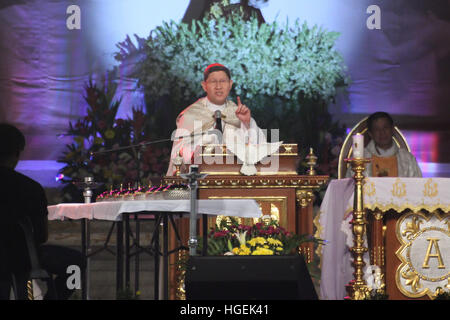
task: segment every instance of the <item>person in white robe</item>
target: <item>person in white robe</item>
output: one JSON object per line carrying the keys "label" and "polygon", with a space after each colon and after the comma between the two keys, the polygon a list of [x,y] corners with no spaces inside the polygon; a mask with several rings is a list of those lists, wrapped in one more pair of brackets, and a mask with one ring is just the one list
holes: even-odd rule
{"label": "person in white robe", "polygon": [[250,109],[237,98],[237,104],[227,98],[233,84],[229,70],[221,64],[216,63],[208,66],[204,72],[204,80],[201,84],[203,89],[206,93],[206,97],[201,98],[181,112],[176,120],[177,128],[172,138],[174,139],[169,166],[166,175],[171,177],[176,171],[173,161],[177,156],[182,155],[184,165],[193,163],[193,156],[196,148],[202,145],[219,143],[218,135],[212,131],[215,127],[216,121],[214,115],[218,109],[221,113],[221,123],[223,130],[223,142],[234,141],[238,143],[251,144],[266,143],[266,138],[264,133],[257,125],[254,119],[252,118]]}
{"label": "person in white robe", "polygon": [[[373,161],[367,164],[364,174],[366,177],[379,176],[418,177],[422,177],[422,173],[420,168],[417,163],[416,158],[407,149],[398,147],[393,139],[394,127],[394,123],[392,118],[388,113],[382,112],[377,112],[369,116],[368,121],[368,132],[371,140],[364,149],[364,158],[373,158]],[[374,170],[373,165],[377,166],[383,162],[383,158],[387,162],[391,159],[396,161],[396,167],[394,172],[383,171],[383,169]],[[352,170],[347,170],[346,177],[352,177]],[[389,164],[385,166],[389,169]],[[377,171],[376,175],[372,174]]]}
{"label": "person in white robe", "polygon": [[[345,285],[353,279],[354,268],[351,264],[352,256],[350,249],[354,244],[353,239],[351,220],[353,219],[352,213],[354,185],[349,180],[344,189],[338,189],[327,195],[322,205],[321,210],[327,211],[328,201],[335,201],[330,206],[334,208],[337,202],[340,207],[333,214],[333,219],[342,219],[340,227],[328,227],[329,236],[333,237],[333,244],[323,252],[322,262],[328,263],[322,269],[322,282],[320,292],[322,299],[343,299],[346,294]],[[366,167],[364,174],[367,177],[377,176],[422,177],[422,173],[414,156],[406,148],[399,148],[393,139],[394,127],[393,118],[386,112],[376,112],[368,117],[368,132],[371,140],[364,150],[364,157],[373,159]],[[365,277],[370,277],[372,268],[368,251],[363,256],[365,264],[364,273]],[[347,179],[352,177],[353,173],[350,168],[346,174]],[[367,238],[364,238],[364,246],[368,247]],[[334,269],[331,260],[338,264]],[[340,225],[335,220],[332,225]],[[383,158],[387,163],[383,166]],[[373,168],[374,164],[381,168]],[[322,220],[323,226],[326,223]]]}

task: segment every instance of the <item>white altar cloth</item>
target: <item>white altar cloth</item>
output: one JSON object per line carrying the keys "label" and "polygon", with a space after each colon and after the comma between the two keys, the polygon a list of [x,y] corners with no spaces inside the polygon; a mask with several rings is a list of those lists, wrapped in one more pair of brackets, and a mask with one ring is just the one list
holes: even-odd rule
{"label": "white altar cloth", "polygon": [[[86,204],[84,203],[67,203],[48,206],[48,220],[80,219],[86,218],[91,220],[94,219],[101,220],[118,221],[122,221],[122,213],[129,213],[145,211],[152,212],[173,212],[188,213],[190,210],[190,200],[148,200],[116,201],[106,201]],[[256,201],[251,199],[220,199],[216,200],[198,200],[198,214],[234,216],[252,218],[259,218],[262,214],[260,209]]]}

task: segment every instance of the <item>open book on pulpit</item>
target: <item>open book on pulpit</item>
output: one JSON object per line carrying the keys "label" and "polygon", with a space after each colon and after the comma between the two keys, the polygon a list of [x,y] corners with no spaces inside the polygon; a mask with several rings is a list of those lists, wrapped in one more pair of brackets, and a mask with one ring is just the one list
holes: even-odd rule
{"label": "open book on pulpit", "polygon": [[284,144],[280,142],[268,143],[253,145],[238,144],[233,146],[228,146],[220,144],[212,144],[200,146],[194,151],[194,164],[199,165],[199,172],[211,175],[243,175],[247,176],[260,175],[296,175],[298,170],[296,170],[299,160],[297,144]]}

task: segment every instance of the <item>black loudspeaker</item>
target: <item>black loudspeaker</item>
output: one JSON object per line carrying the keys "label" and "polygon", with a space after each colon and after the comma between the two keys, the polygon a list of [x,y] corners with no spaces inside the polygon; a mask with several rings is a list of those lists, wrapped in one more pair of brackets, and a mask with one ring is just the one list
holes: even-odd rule
{"label": "black loudspeaker", "polygon": [[302,256],[222,256],[218,257],[208,256],[194,256],[189,258],[187,266],[185,281],[186,299],[191,300],[318,300],[314,286]]}

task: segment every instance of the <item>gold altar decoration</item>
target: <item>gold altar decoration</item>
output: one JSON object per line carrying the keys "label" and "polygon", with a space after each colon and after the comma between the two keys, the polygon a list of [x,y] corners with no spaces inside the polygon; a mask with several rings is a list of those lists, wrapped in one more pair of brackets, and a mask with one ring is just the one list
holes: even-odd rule
{"label": "gold altar decoration", "polygon": [[355,272],[353,273],[354,279],[346,286],[349,298],[353,300],[364,300],[370,298],[370,291],[364,278],[364,273],[363,269],[365,265],[364,258],[363,260],[364,253],[368,251],[368,248],[364,246],[364,238],[366,234],[367,223],[365,211],[364,212],[363,196],[364,172],[366,164],[370,162],[370,159],[351,158],[353,159],[345,159],[346,162],[350,163],[352,169],[354,173],[355,187],[354,196],[353,219],[351,222],[352,226],[354,246],[350,249],[354,257],[353,264]]}
{"label": "gold altar decoration", "polygon": [[[277,217],[280,226],[293,233],[314,235],[313,212],[314,193],[328,183],[329,176],[316,175],[314,168],[317,163],[317,158],[311,148],[307,160],[309,170],[303,175],[298,175],[297,166],[300,160],[297,144],[282,144],[277,152],[270,157],[275,156],[278,163],[277,168],[272,168],[269,163],[262,161],[255,165],[257,171],[255,175],[248,176],[240,173],[241,166],[234,155],[229,152],[224,145],[208,145],[198,149],[194,155],[194,161],[199,167],[199,173],[206,173],[207,177],[198,181],[199,199],[255,199],[260,206],[263,215],[259,218],[263,221],[268,217]],[[314,255],[314,243],[303,243],[298,251],[305,256],[305,262],[312,262]],[[184,242],[189,230],[186,219],[182,218],[176,221],[178,231]],[[180,286],[179,282],[172,269],[170,279],[171,299],[178,298],[176,293]],[[163,185],[179,185],[185,183],[180,176],[168,176],[163,179]],[[217,217],[209,217],[207,223],[209,227],[214,226]],[[242,219],[242,223],[250,225],[256,222],[252,219]],[[176,243],[172,232],[171,233],[170,244]],[[181,172],[189,170],[188,166],[181,166]],[[202,234],[202,219],[199,219],[199,229]],[[176,257],[172,256],[170,263],[174,265]],[[201,161],[205,157],[209,157],[208,161]],[[223,219],[219,215],[218,219]]]}
{"label": "gold altar decoration", "polygon": [[[370,290],[371,282],[369,267],[382,273],[384,282],[384,293],[372,291],[370,297],[394,300],[427,300],[436,298],[438,292],[449,292],[450,244],[449,234],[450,230],[450,178],[365,177],[363,189],[365,216],[367,220],[367,246],[369,251],[370,265],[365,272],[365,279]],[[347,221],[348,214],[352,214],[355,191],[355,185],[345,180],[336,180],[331,183],[326,195],[327,201],[314,221],[318,231],[316,237],[323,238],[335,231],[341,231],[342,225],[335,225],[333,218],[337,215]],[[325,251],[327,260],[337,247],[336,243],[330,242]],[[336,207],[342,197],[335,196],[345,194],[344,206]],[[339,273],[325,267],[328,277]],[[351,224],[349,230],[352,234]]]}
{"label": "gold altar decoration", "polygon": [[309,169],[307,172],[308,175],[312,175],[312,176],[316,175],[315,167],[317,163],[317,159],[319,159],[315,155],[313,151],[313,148],[310,148],[310,151],[308,155],[306,156],[307,164],[309,168]]}
{"label": "gold altar decoration", "polygon": [[33,281],[34,280],[28,280],[27,283],[27,299],[30,300],[34,300],[33,282]]}
{"label": "gold altar decoration", "polygon": [[396,252],[396,256],[400,259],[401,263],[396,270],[395,278],[397,287],[401,293],[410,298],[419,298],[427,295],[431,300],[444,288],[450,291],[450,257],[448,253],[450,248],[450,213],[443,214],[437,210],[431,213],[423,212],[414,213],[410,212],[402,216],[397,223],[396,230],[396,236],[401,245]]}
{"label": "gold altar decoration", "polygon": [[179,300],[186,300],[185,282],[186,266],[186,262],[188,258],[188,251],[184,250],[179,250],[178,253],[177,277],[178,287],[177,285],[176,292],[176,299]]}
{"label": "gold altar decoration", "polygon": [[177,156],[173,159],[173,163],[176,169],[175,176],[180,176],[181,168],[181,167],[183,164],[183,158],[180,150]]}

